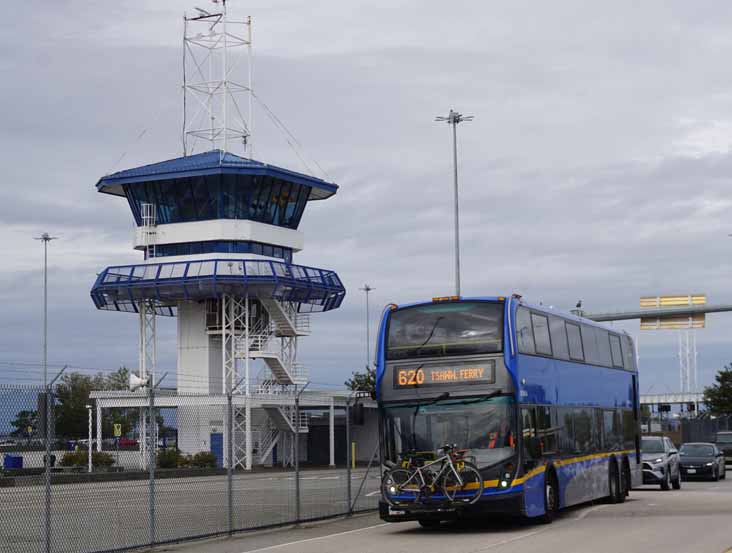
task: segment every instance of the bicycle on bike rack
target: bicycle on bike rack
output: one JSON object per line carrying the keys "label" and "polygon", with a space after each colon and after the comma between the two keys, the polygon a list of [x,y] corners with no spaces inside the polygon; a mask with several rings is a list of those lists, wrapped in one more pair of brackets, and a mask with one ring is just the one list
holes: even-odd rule
{"label": "bicycle on bike rack", "polygon": [[425,462],[416,451],[405,452],[402,456],[402,462],[400,466],[393,463],[383,476],[381,488],[382,495],[387,503],[393,507],[403,506],[410,503],[429,503],[435,501],[440,501],[448,503],[471,504],[476,502],[484,490],[483,480],[476,466],[465,459],[466,450],[458,450],[455,445],[446,445],[441,448],[443,454],[433,461]]}

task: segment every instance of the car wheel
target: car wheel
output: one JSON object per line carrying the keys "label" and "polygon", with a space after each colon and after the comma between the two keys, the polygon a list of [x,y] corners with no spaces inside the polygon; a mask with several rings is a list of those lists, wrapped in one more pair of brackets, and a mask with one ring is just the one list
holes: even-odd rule
{"label": "car wheel", "polygon": [[664,478],[660,485],[660,486],[663,491],[667,491],[670,490],[671,486],[671,481],[669,467],[666,467],[666,469],[664,472]]}
{"label": "car wheel", "polygon": [[418,522],[421,527],[430,529],[439,527],[441,523],[441,521],[440,520],[430,519],[418,519]]}
{"label": "car wheel", "polygon": [[719,469],[718,467],[714,467],[713,471],[712,480],[716,482],[719,481],[720,477],[719,473]]}
{"label": "car wheel", "polygon": [[681,475],[680,468],[676,476],[672,481],[672,486],[674,490],[678,490],[681,489]]}
{"label": "car wheel", "polygon": [[720,478],[721,480],[725,480],[726,478],[726,469],[725,465],[722,465],[722,472]]}

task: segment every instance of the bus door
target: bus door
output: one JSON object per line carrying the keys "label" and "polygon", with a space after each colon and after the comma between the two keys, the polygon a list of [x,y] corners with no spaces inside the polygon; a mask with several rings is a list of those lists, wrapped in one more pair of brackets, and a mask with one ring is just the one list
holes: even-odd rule
{"label": "bus door", "polygon": [[524,489],[524,500],[525,508],[527,516],[538,516],[544,513],[544,479],[531,474],[542,465],[540,439],[537,432],[535,408],[523,408],[520,410],[521,416],[522,446],[521,459],[525,480],[523,485]]}

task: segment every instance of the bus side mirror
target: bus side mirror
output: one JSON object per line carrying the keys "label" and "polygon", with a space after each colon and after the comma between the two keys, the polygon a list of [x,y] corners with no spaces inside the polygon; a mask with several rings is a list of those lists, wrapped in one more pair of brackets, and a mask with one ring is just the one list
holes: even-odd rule
{"label": "bus side mirror", "polygon": [[525,446],[526,450],[532,459],[538,459],[542,457],[541,444],[541,440],[537,437],[530,437],[524,439]]}
{"label": "bus side mirror", "polygon": [[363,403],[355,403],[350,409],[350,424],[358,426],[363,426],[365,423],[365,409]]}

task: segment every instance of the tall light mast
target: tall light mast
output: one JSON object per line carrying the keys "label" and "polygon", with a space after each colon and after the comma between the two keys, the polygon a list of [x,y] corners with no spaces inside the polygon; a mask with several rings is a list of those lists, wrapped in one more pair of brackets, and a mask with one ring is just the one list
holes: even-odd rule
{"label": "tall light mast", "polygon": [[466,116],[451,109],[448,116],[439,116],[434,119],[438,122],[445,122],[452,126],[453,144],[453,165],[454,187],[454,246],[455,268],[455,294],[459,297],[461,293],[460,276],[460,249],[459,226],[458,175],[457,142],[456,128],[459,123],[472,121],[475,116]]}

